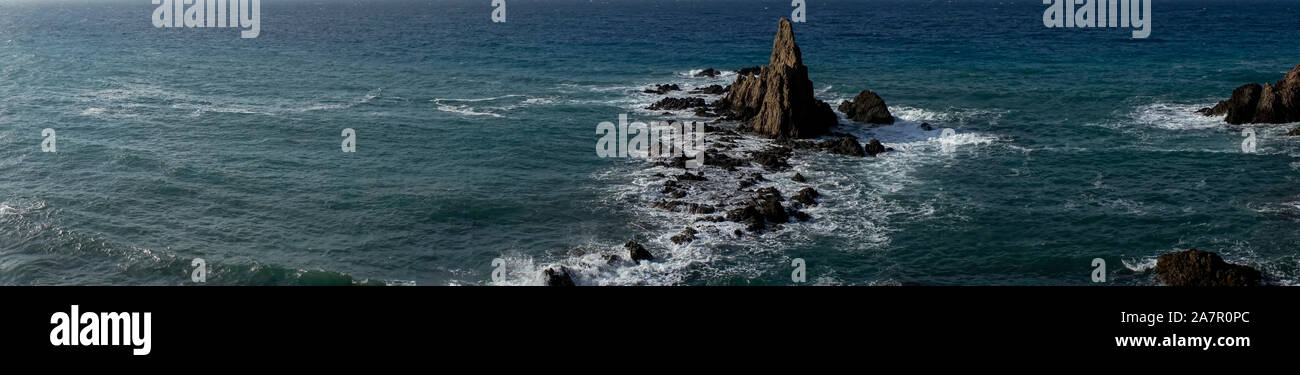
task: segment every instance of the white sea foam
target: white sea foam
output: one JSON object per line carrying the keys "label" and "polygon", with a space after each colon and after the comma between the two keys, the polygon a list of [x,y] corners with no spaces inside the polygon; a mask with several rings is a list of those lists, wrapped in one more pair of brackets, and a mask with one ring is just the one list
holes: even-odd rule
{"label": "white sea foam", "polygon": [[437,110],[469,116],[490,116],[496,118],[504,117],[503,113],[507,113],[517,109],[532,106],[554,104],[556,97],[534,97],[526,95],[513,94],[501,96],[482,98],[436,98],[432,100]]}
{"label": "white sea foam", "polygon": [[1163,103],[1153,103],[1139,106],[1132,111],[1129,118],[1133,123],[1140,126],[1171,130],[1201,130],[1222,128],[1224,124],[1224,116],[1204,116],[1194,112],[1200,108],[1206,107],[1207,105]]}

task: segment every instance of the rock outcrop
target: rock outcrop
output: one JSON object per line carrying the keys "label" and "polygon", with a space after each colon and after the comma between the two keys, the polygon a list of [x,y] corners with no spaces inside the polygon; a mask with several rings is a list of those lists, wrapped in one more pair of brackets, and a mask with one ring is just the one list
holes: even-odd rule
{"label": "rock outcrop", "polygon": [[863,90],[851,101],[844,101],[839,105],[838,109],[850,119],[858,122],[876,124],[893,124],[894,120],[885,103],[881,97],[872,91],[868,90]]}
{"label": "rock outcrop", "polygon": [[546,286],[576,286],[572,278],[570,269],[564,266],[552,266],[543,270],[543,280]]}
{"label": "rock outcrop", "polygon": [[1253,83],[1240,86],[1234,90],[1230,98],[1220,102],[1211,108],[1202,108],[1196,112],[1209,116],[1226,115],[1225,121],[1231,124],[1262,123],[1279,123],[1300,122],[1300,65],[1297,65],[1280,80],[1273,84],[1258,85]]}
{"label": "rock outcrop", "polygon": [[876,139],[872,138],[864,148],[866,153],[867,154],[874,157],[878,154],[885,152],[889,150],[889,148],[887,148]]}
{"label": "rock outcrop", "polygon": [[757,71],[745,69],[737,73],[737,79],[726,96],[718,102],[718,108],[730,111],[732,118],[748,122],[750,128],[753,132],[774,138],[810,138],[825,134],[839,121],[829,105],[813,97],[813,84],[808,78],[808,68],[803,65],[801,52],[795,41],[791,21],[783,17],[779,22],[768,64]]}
{"label": "rock outcrop", "polygon": [[1157,279],[1166,285],[1175,286],[1256,286],[1260,285],[1262,278],[1259,271],[1247,266],[1227,263],[1218,255],[1212,252],[1191,249],[1191,250],[1164,254],[1159,257],[1155,270]]}
{"label": "rock outcrop", "polygon": [[654,258],[653,254],[648,251],[645,247],[634,241],[629,240],[624,246],[629,252],[629,257],[633,262],[639,263],[644,260],[644,261],[653,260]]}
{"label": "rock outcrop", "polygon": [[665,94],[671,91],[679,91],[680,87],[676,84],[659,84],[653,89],[647,89],[643,91],[644,93],[655,94]]}
{"label": "rock outcrop", "polygon": [[728,91],[728,87],[724,87],[720,85],[715,84],[706,87],[694,89],[688,92],[691,94],[698,94],[719,95],[724,94]]}
{"label": "rock outcrop", "polygon": [[667,97],[651,105],[646,109],[653,110],[681,110],[691,108],[707,108],[708,106],[703,98],[690,97],[685,98]]}

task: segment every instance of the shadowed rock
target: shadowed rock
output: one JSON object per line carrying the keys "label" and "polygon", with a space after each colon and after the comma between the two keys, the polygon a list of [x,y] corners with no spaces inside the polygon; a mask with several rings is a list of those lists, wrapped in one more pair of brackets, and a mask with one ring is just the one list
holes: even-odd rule
{"label": "shadowed rock", "polygon": [[865,147],[865,152],[869,155],[874,157],[878,154],[888,151],[889,149],[884,146],[878,140],[873,138],[868,143]]}
{"label": "shadowed rock", "polygon": [[1166,285],[1175,286],[1258,286],[1262,280],[1260,272],[1248,266],[1227,263],[1222,260],[1220,256],[1212,252],[1193,249],[1185,251],[1164,254],[1159,257],[1155,270],[1157,279]]}
{"label": "shadowed rock", "polygon": [[814,189],[810,187],[805,187],[792,196],[791,200],[799,203],[805,206],[810,206],[819,204],[816,199],[821,195]]}
{"label": "shadowed rock", "polygon": [[850,156],[865,157],[864,149],[861,143],[853,136],[840,136],[833,140],[822,141],[817,147],[825,150],[830,153]]}
{"label": "shadowed rock", "polygon": [[687,93],[694,94],[701,94],[718,95],[725,94],[729,88],[714,84],[706,87],[694,89]]}
{"label": "shadowed rock", "polygon": [[852,101],[844,101],[840,104],[838,109],[850,119],[858,122],[876,124],[893,124],[894,120],[885,103],[881,97],[872,91],[864,90],[857,95]]}
{"label": "shadowed rock", "polygon": [[655,257],[647,249],[635,241],[629,240],[624,246],[629,252],[629,258],[633,260],[634,262],[639,263],[644,260],[651,260]]}
{"label": "shadowed rock", "polygon": [[655,89],[648,89],[644,90],[645,93],[658,94],[665,94],[670,91],[679,91],[680,87],[676,84],[662,84],[658,85],[657,84]]}
{"label": "shadowed rock", "polygon": [[543,279],[546,286],[576,286],[572,278],[570,269],[564,266],[552,266],[543,270]]}
{"label": "shadowed rock", "polygon": [[692,97],[688,98],[681,98],[667,97],[651,105],[646,109],[653,110],[680,110],[689,108],[708,107],[704,99]]}

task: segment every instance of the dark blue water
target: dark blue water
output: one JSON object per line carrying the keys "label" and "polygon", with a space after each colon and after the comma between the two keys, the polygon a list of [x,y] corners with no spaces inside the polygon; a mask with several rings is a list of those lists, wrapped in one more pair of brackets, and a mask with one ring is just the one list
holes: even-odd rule
{"label": "dark blue water", "polygon": [[[736,238],[734,223],[696,223],[693,216],[653,209],[664,169],[636,159],[600,159],[594,152],[596,124],[626,115],[648,122],[662,115],[642,109],[660,97],[640,92],[654,83],[677,83],[687,88],[731,83],[731,72],[715,79],[692,78],[692,72],[711,67],[727,71],[767,63],[777,18],[791,16],[787,1],[507,1],[507,23],[492,23],[490,1],[265,1],[259,38],[241,39],[236,29],[155,29],[149,1],[0,2],[0,284],[189,284],[192,259],[203,257],[212,268],[208,284],[296,284],[372,282],[426,285],[492,284],[493,258],[506,259],[504,284],[536,284],[540,269],[557,263],[572,267],[580,284],[790,285],[791,259],[806,259],[809,284],[896,284],[1053,285],[1090,283],[1091,259],[1106,259],[1112,284],[1152,284],[1146,269],[1161,252],[1197,247],[1261,269],[1278,283],[1291,284],[1300,273],[1297,141],[1280,135],[1298,124],[1257,127],[1258,150],[1243,154],[1241,130],[1189,112],[1227,97],[1240,83],[1274,81],[1300,62],[1300,3],[1289,1],[1154,1],[1152,36],[1133,40],[1128,29],[1051,29],[1043,27],[1040,1],[814,1],[794,31],[820,98],[834,104],[868,88],[883,96],[899,122],[878,129],[844,122],[839,130],[879,140],[898,151],[876,158],[855,159],[810,152],[796,152],[793,170],[767,176],[787,196],[806,185],[824,194],[812,221]],[[600,254],[617,251],[630,238],[645,244],[661,259],[639,265],[597,265]],[[683,246],[668,240],[688,225],[700,229],[699,239]],[[41,152],[41,130],[57,129],[57,153]],[[356,129],[357,152],[340,152],[343,128]],[[795,170],[809,178],[808,185],[789,181]],[[712,180],[719,186],[736,186],[721,173]]]}

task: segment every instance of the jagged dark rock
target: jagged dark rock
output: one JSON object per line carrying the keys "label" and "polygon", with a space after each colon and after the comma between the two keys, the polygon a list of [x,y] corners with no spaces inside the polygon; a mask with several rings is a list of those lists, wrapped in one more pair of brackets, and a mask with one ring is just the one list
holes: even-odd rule
{"label": "jagged dark rock", "polygon": [[651,105],[646,109],[653,110],[682,110],[692,108],[707,107],[707,104],[703,98],[691,97],[685,98],[667,97]]}
{"label": "jagged dark rock", "polygon": [[784,198],[778,189],[774,187],[768,187],[755,190],[759,197],[764,198],[770,197],[775,199],[779,202],[784,200]]}
{"label": "jagged dark rock", "polygon": [[694,77],[711,78],[716,77],[721,74],[721,72],[712,68],[707,68],[702,71],[695,74]]}
{"label": "jagged dark rock", "polygon": [[725,94],[730,87],[724,87],[720,85],[715,84],[702,88],[698,88],[690,91],[687,93],[694,94],[699,94],[718,95]]}
{"label": "jagged dark rock", "polygon": [[868,90],[863,90],[851,101],[844,101],[840,104],[838,109],[845,114],[849,119],[859,122],[875,124],[893,124],[894,120],[885,103],[881,97],[872,91]]}
{"label": "jagged dark rock", "polygon": [[695,229],[690,227],[686,227],[681,234],[672,236],[669,240],[673,242],[679,244],[690,242],[696,239],[696,234],[698,233]]}
{"label": "jagged dark rock", "polygon": [[644,90],[645,93],[658,94],[665,94],[671,91],[679,91],[680,87],[676,84],[659,84],[661,85],[656,85],[655,89],[648,89]]}
{"label": "jagged dark rock", "polygon": [[750,152],[751,161],[763,166],[767,171],[781,171],[791,168],[787,161],[792,155],[792,151],[789,147],[779,146],[773,146],[763,150]]}
{"label": "jagged dark rock", "polygon": [[639,263],[644,260],[653,260],[655,256],[644,247],[638,243],[630,239],[624,246],[629,252],[629,258],[633,261]]}
{"label": "jagged dark rock", "polygon": [[1300,128],[1296,128],[1287,132],[1285,135],[1290,136],[1295,136],[1300,135]]}
{"label": "jagged dark rock", "polygon": [[1156,276],[1158,280],[1167,285],[1174,286],[1257,286],[1261,284],[1262,278],[1259,271],[1247,266],[1227,263],[1216,253],[1194,249],[1184,251],[1164,254],[1160,256],[1155,267]]}
{"label": "jagged dark rock", "polygon": [[794,218],[797,220],[802,222],[811,220],[811,216],[808,214],[799,210],[791,209],[790,208],[789,213],[790,217]]}
{"label": "jagged dark rock", "polygon": [[821,195],[816,190],[810,187],[805,187],[792,196],[791,200],[806,206],[818,205],[817,198]]}
{"label": "jagged dark rock", "polygon": [[705,181],[708,179],[699,174],[693,174],[689,172],[686,172],[682,174],[675,176],[677,181]]}
{"label": "jagged dark rock", "polygon": [[796,173],[792,178],[791,180],[795,182],[806,182],[806,178],[802,175],[800,173]]}
{"label": "jagged dark rock", "polygon": [[874,157],[878,154],[891,150],[882,145],[878,140],[873,138],[868,143],[865,147],[865,150],[867,154]]}
{"label": "jagged dark rock", "polygon": [[825,150],[830,153],[850,156],[863,157],[866,155],[862,145],[854,136],[840,136],[832,140],[824,141],[818,144],[818,148]]}
{"label": "jagged dark rock", "polygon": [[754,205],[747,205],[746,206],[728,211],[725,216],[728,221],[747,224],[746,230],[753,232],[763,230],[766,224],[763,216]]}
{"label": "jagged dark rock", "polygon": [[543,279],[546,286],[576,286],[572,278],[571,271],[568,267],[562,266],[552,266],[543,270]]}
{"label": "jagged dark rock", "polygon": [[761,74],[763,66],[754,66],[752,67],[748,67],[737,70],[737,76],[757,75]]}
{"label": "jagged dark rock", "polygon": [[705,165],[716,167],[731,171],[739,167],[748,165],[750,161],[731,157],[716,150],[710,149],[705,151],[704,160]]}
{"label": "jagged dark rock", "polygon": [[1300,122],[1300,65],[1297,65],[1280,80],[1275,83],[1262,85],[1252,83],[1243,85],[1236,88],[1229,99],[1219,102],[1214,107],[1201,109],[1196,112],[1208,116],[1226,115],[1225,122],[1232,124],[1263,123],[1279,123]]}
{"label": "jagged dark rock", "polygon": [[779,197],[765,196],[758,201],[757,208],[766,220],[775,223],[784,223],[789,221],[789,217]]}
{"label": "jagged dark rock", "polygon": [[812,82],[808,78],[807,66],[803,66],[801,52],[795,41],[791,21],[783,17],[779,22],[768,64],[757,71],[743,70],[725,97],[717,103],[720,108],[730,111],[731,118],[746,121],[753,132],[770,137],[811,138],[824,134],[837,123],[837,119],[829,105],[814,98]]}

